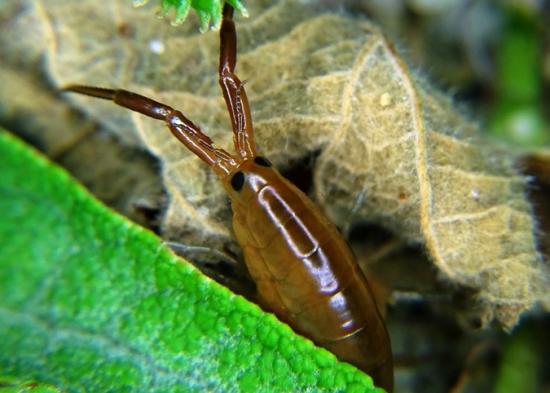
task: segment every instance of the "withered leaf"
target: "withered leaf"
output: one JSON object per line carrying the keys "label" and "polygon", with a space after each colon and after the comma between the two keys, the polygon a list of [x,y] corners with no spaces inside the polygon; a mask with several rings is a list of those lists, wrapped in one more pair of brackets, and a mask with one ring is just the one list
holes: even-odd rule
{"label": "withered leaf", "polygon": [[[282,168],[287,162],[320,151],[314,170],[314,197],[338,225],[365,220],[383,225],[409,242],[424,243],[442,278],[458,286],[466,286],[477,291],[484,323],[496,319],[509,328],[515,324],[520,314],[544,295],[547,271],[534,243],[532,210],[525,197],[526,180],[514,169],[514,155],[479,137],[479,127],[459,112],[453,102],[411,71],[375,26],[368,22],[330,14],[320,14],[295,1],[265,1],[250,6],[250,20],[238,19],[239,55],[237,73],[244,80],[253,109],[257,138],[263,152]],[[192,22],[177,29],[151,19],[149,11],[128,9],[126,0],[103,3],[84,1],[73,4],[57,0],[36,4],[47,32],[49,72],[58,85],[77,83],[131,89],[180,108],[223,148],[232,149],[228,119],[217,83],[218,34],[198,35]],[[215,176],[164,130],[162,124],[105,103],[81,97],[70,98],[127,142],[144,146],[161,160],[163,181],[170,198],[163,225],[165,236],[191,244],[205,244],[218,249],[233,243],[228,202]]]}

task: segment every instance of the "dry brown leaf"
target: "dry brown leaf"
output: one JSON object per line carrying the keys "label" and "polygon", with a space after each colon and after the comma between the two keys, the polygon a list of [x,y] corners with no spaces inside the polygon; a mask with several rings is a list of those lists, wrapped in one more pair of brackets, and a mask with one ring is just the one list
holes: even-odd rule
{"label": "dry brown leaf", "polygon": [[[319,15],[295,1],[269,2],[251,4],[249,20],[238,19],[239,52],[238,75],[246,80],[260,147],[278,166],[320,150],[314,173],[316,199],[339,226],[366,219],[385,226],[408,241],[424,243],[442,277],[452,283],[474,289],[482,306],[482,323],[497,318],[506,328],[514,325],[521,312],[531,307],[548,290],[544,283],[547,272],[535,247],[531,209],[524,196],[525,179],[515,171],[511,154],[478,137],[478,127],[458,112],[450,99],[413,74],[372,23],[329,14]],[[58,84],[79,83],[126,88],[146,94],[180,108],[224,148],[232,148],[228,120],[216,81],[218,34],[197,35],[197,26],[187,22],[180,30],[151,18],[149,10],[129,10],[126,0],[103,3],[89,0],[76,3],[51,0],[36,3],[36,10],[44,24],[49,47],[48,54],[49,73]],[[79,97],[70,97],[128,143],[143,145],[162,160],[164,184],[171,199],[164,220],[165,236],[191,244],[206,244],[218,248],[233,246],[228,203],[215,176],[164,130],[161,124],[105,103]]]}

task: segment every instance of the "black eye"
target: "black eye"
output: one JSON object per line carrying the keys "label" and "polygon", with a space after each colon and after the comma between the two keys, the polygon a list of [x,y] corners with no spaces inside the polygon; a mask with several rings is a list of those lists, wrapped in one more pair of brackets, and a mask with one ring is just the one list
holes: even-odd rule
{"label": "black eye", "polygon": [[263,157],[259,156],[258,156],[254,158],[254,162],[258,165],[266,167],[271,167],[272,165],[270,161]]}
{"label": "black eye", "polygon": [[241,191],[245,181],[245,176],[242,171],[241,173],[240,171],[234,174],[231,179],[231,184],[232,188],[236,191]]}

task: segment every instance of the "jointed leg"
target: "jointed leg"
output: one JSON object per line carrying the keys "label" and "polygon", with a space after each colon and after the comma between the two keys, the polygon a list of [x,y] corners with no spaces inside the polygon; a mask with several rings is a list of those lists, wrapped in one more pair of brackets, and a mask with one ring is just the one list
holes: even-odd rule
{"label": "jointed leg", "polygon": [[214,148],[211,139],[201,131],[199,127],[194,124],[180,112],[167,105],[160,103],[141,95],[124,90],[119,90],[77,85],[71,85],[63,89],[63,91],[69,91],[104,99],[110,100],[121,106],[165,122],[174,136],[179,140],[190,150],[214,169],[219,174],[228,174],[236,165],[235,159],[228,153],[221,149]]}
{"label": "jointed leg", "polygon": [[64,90],[110,100],[124,107],[165,122],[171,131],[184,145],[212,167],[220,175],[228,174],[238,166],[237,161],[245,160],[254,158],[256,153],[250,109],[243,84],[234,73],[236,62],[236,32],[232,18],[233,8],[226,3],[223,12],[223,18],[220,36],[220,52],[219,81],[230,116],[234,135],[234,144],[239,156],[237,160],[227,152],[221,149],[214,148],[211,139],[207,136],[194,124],[180,112],[166,105],[129,91],[77,85],[67,86]]}
{"label": "jointed leg", "polygon": [[223,19],[220,34],[220,50],[219,81],[228,110],[230,114],[234,137],[235,148],[242,159],[250,159],[254,157],[256,153],[251,115],[249,104],[243,84],[234,73],[236,62],[236,33],[234,23],[232,19],[233,12],[233,8],[226,3],[223,10]]}

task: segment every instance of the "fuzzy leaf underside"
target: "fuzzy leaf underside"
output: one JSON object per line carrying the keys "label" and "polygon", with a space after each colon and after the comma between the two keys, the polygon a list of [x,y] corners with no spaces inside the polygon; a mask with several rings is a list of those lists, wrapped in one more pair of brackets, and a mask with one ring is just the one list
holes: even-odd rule
{"label": "fuzzy leaf underside", "polygon": [[157,237],[109,210],[94,199],[65,173],[2,131],[0,137],[0,240],[0,374],[47,383],[67,392],[190,392],[194,391],[243,392],[333,391],[375,392],[370,378],[349,365],[337,362],[334,356],[296,335],[285,325],[201,274],[189,264],[174,256]]}
{"label": "fuzzy leaf underside", "polygon": [[[547,293],[548,274],[534,243],[532,210],[525,197],[526,181],[514,168],[514,155],[479,136],[479,126],[458,112],[453,102],[411,71],[373,24],[330,14],[322,15],[296,1],[257,2],[248,7],[255,16],[253,20],[236,19],[239,42],[238,75],[244,80],[254,116],[257,144],[276,165],[320,152],[314,171],[316,199],[338,226],[365,220],[380,224],[409,242],[423,243],[443,279],[476,292],[482,326],[495,319],[510,329],[522,314]],[[60,85],[71,83],[125,87],[178,107],[225,149],[232,150],[232,138],[217,82],[218,34],[197,35],[191,28],[172,31],[147,22],[134,10],[130,18],[138,27],[131,43],[113,38],[108,42],[98,33],[117,29],[112,16],[106,11],[92,22],[81,17],[65,2],[49,1],[45,32],[50,32],[49,71]],[[215,177],[208,175],[208,169],[155,121],[127,112],[109,103],[74,96],[75,102],[128,143],[144,146],[162,161],[163,179],[170,201],[163,222],[163,235],[187,244],[206,245],[219,250],[235,247],[230,226],[231,213],[223,190]],[[149,41],[161,36],[168,56],[142,52]]]}
{"label": "fuzzy leaf underside", "polygon": [[5,376],[0,375],[0,393],[64,393],[55,387],[47,384],[38,383],[33,381],[22,381],[16,378]]}

